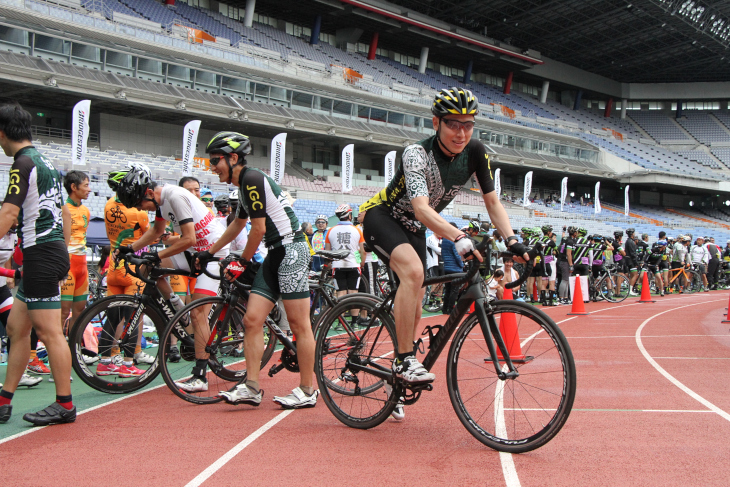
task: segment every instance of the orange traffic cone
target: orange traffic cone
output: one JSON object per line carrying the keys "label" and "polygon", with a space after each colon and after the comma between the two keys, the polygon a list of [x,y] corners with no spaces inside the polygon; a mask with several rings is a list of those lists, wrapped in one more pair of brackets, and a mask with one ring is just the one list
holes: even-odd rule
{"label": "orange traffic cone", "polygon": [[728,311],[727,318],[722,321],[722,323],[730,323],[730,302],[729,300]]}
{"label": "orange traffic cone", "polygon": [[581,285],[581,281],[580,276],[576,276],[576,278],[573,296],[571,312],[566,315],[590,315],[586,312],[583,300],[583,295]]}
{"label": "orange traffic cone", "polygon": [[644,271],[642,281],[642,287],[641,296],[639,302],[644,303],[653,303],[656,301],[651,299],[650,288],[648,278],[648,273]]}
{"label": "orange traffic cone", "polygon": [[[528,359],[522,353],[518,328],[515,315],[514,313],[501,313],[499,329],[510,357],[513,363],[525,363]],[[511,289],[505,288],[503,295],[503,300],[513,300],[513,294]],[[505,360],[498,346],[497,351],[498,360]]]}

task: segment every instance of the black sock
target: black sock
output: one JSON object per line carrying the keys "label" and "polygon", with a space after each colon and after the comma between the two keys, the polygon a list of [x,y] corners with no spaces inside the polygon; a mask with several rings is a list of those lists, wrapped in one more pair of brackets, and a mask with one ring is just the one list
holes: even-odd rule
{"label": "black sock", "polygon": [[402,363],[405,358],[413,355],[413,352],[407,352],[405,353],[398,353],[397,357],[397,361],[400,363]]}
{"label": "black sock", "polygon": [[57,395],[56,398],[56,402],[58,403],[63,407],[68,410],[71,410],[73,407],[72,399],[72,395],[62,396]]}
{"label": "black sock", "polygon": [[193,370],[193,375],[198,376],[201,380],[206,381],[206,375],[207,369],[208,359],[196,359],[196,364]]}

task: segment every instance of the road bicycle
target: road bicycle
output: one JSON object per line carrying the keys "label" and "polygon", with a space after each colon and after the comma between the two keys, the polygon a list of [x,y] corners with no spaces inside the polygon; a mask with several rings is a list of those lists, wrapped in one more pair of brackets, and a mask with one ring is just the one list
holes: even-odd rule
{"label": "road bicycle", "polygon": [[[114,365],[121,366],[124,359],[122,352],[130,359],[133,357],[139,334],[143,332],[145,318],[151,322],[159,336],[171,318],[175,315],[175,310],[169,300],[164,298],[157,288],[156,280],[167,275],[192,276],[190,272],[178,269],[169,269],[151,265],[148,260],[129,255],[123,258],[127,273],[141,279],[145,284],[143,290],[133,295],[116,295],[98,299],[89,305],[79,317],[71,328],[68,338],[72,353],[72,366],[81,380],[91,387],[102,392],[117,394],[135,391],[150,383],[159,373],[159,355],[154,348],[146,349],[146,353],[156,358],[152,364],[137,364],[138,368],[145,371],[142,375],[125,377],[118,374],[103,375],[98,369],[101,357],[110,357]],[[130,269],[130,264],[136,266],[135,270]]]}
{"label": "road bicycle", "polygon": [[609,302],[616,303],[622,302],[629,296],[630,290],[630,281],[624,274],[615,273],[615,269],[613,265],[605,265],[596,279],[590,271],[588,275],[590,299],[596,302],[600,300],[605,300]]}
{"label": "road bicycle", "polygon": [[[428,325],[414,351],[422,354],[428,351],[421,361],[429,371],[450,342],[446,368],[446,383],[453,408],[465,428],[483,444],[500,451],[515,453],[529,451],[544,445],[559,432],[570,414],[576,391],[576,370],[570,346],[557,325],[542,311],[525,303],[509,300],[492,301],[485,296],[477,262],[467,263],[468,272],[426,279],[424,286],[452,281],[452,285],[466,287],[444,325]],[[386,420],[402,396],[406,405],[415,403],[424,391],[432,390],[432,384],[410,385],[393,377],[392,368],[397,342],[392,311],[395,288],[382,300],[365,300],[356,294],[343,297],[318,325],[316,336],[315,372],[324,402],[337,419],[351,427],[365,429],[374,427]],[[342,318],[353,308],[366,310],[369,322],[359,329],[348,325],[340,333],[333,328],[347,322]],[[533,265],[529,262],[521,278],[506,285],[511,288],[518,287],[529,275]],[[477,251],[485,252],[488,240],[477,246]],[[540,254],[539,246],[529,252],[532,258]],[[473,303],[474,311],[468,312]]]}
{"label": "road bicycle", "polygon": [[[245,331],[243,322],[251,285],[237,281],[230,282],[222,277],[223,269],[232,261],[240,258],[240,252],[234,252],[221,262],[221,276],[214,276],[221,281],[218,296],[205,297],[192,302],[179,310],[169,322],[160,336],[161,366],[163,379],[172,392],[182,399],[197,404],[209,404],[221,401],[219,391],[231,390],[247,379],[244,343]],[[262,370],[274,355],[278,343],[282,346],[281,360],[273,365],[267,373],[271,377],[284,369],[294,372],[299,371],[295,338],[280,328],[280,310],[275,306],[264,323],[264,350],[261,362]],[[191,328],[185,325],[190,322],[195,308],[209,306],[208,321],[211,332],[203,350],[209,356],[207,365],[209,370],[206,376],[208,387],[207,391],[189,392],[182,389],[176,384],[189,378],[195,362],[195,337]],[[320,302],[320,311],[316,315],[312,310],[310,317],[313,327],[335,305],[335,299],[327,290],[332,261],[346,258],[348,251],[318,251],[324,262],[323,269],[316,278],[309,280],[310,288],[314,293],[314,302]],[[176,338],[182,360],[176,363],[169,359],[173,338]]]}
{"label": "road bicycle", "polygon": [[669,292],[674,293],[693,293],[701,290],[703,286],[702,278],[698,272],[692,269],[683,267],[669,270],[669,286],[667,286]]}

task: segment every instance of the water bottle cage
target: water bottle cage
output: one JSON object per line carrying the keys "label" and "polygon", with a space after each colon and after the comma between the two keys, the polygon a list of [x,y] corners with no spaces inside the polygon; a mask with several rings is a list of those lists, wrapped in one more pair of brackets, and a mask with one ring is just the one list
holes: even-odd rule
{"label": "water bottle cage", "polygon": [[[443,325],[434,325],[432,326],[426,326],[423,332],[422,331],[422,336],[428,335],[429,339],[429,344],[428,348],[431,349],[434,340],[443,329]],[[422,343],[422,338],[418,340]],[[432,332],[436,329],[436,333]]]}

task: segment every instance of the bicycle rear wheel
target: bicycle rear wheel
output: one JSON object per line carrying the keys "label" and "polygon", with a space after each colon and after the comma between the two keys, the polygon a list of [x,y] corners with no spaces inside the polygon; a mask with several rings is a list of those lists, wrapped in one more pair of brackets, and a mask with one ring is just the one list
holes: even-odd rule
{"label": "bicycle rear wheel", "polygon": [[703,282],[700,274],[693,270],[689,270],[691,271],[687,271],[688,281],[685,287],[685,291],[688,293],[694,293],[699,291],[703,289]]}
{"label": "bicycle rear wheel", "polygon": [[321,395],[328,408],[338,420],[350,427],[365,429],[373,427],[385,421],[395,407],[394,399],[401,395],[389,387],[384,375],[390,377],[394,352],[397,348],[395,329],[392,319],[389,315],[379,315],[372,325],[352,325],[349,310],[365,310],[369,320],[372,316],[379,300],[352,295],[344,298],[323,317],[317,328],[315,358],[315,371]]}
{"label": "bicycle rear wheel", "polygon": [[[245,306],[240,300],[229,313],[231,318],[226,325],[223,321],[229,308],[225,298],[218,296],[199,299],[187,305],[176,314],[165,329],[160,341],[160,348],[162,356],[161,366],[163,378],[171,391],[184,400],[197,404],[207,404],[220,402],[219,392],[232,390],[235,386],[246,379],[247,375],[246,361],[244,355],[244,343],[245,331],[243,325]],[[186,390],[185,381],[191,378],[196,359],[194,343],[194,332],[192,324],[185,327],[184,322],[192,323],[191,311],[196,307],[212,306],[208,315],[208,324],[213,335],[209,349],[206,376],[207,385],[205,390]],[[264,351],[261,367],[265,365],[273,354],[276,340],[268,327],[264,326]],[[179,350],[181,360],[174,362],[175,356],[170,354],[173,346]]]}
{"label": "bicycle rear wheel", "polygon": [[[515,363],[519,376],[514,379],[500,380],[495,370],[485,338],[475,313],[470,314],[456,332],[448,355],[447,384],[452,404],[461,422],[472,435],[484,444],[498,451],[517,453],[529,451],[544,445],[558,433],[569,417],[576,391],[576,371],[571,349],[559,328],[545,313],[527,304],[513,301],[496,301],[491,316],[502,329],[517,330],[522,353],[525,357],[524,363]],[[503,372],[508,370],[505,362],[499,361]],[[511,350],[513,361],[517,350]],[[509,335],[504,340],[509,343]]]}
{"label": "bicycle rear wheel", "polygon": [[[132,360],[137,341],[137,334],[127,336],[121,340],[121,334],[132,319],[136,321],[134,326],[138,333],[142,333],[145,315],[151,320],[158,332],[164,329],[166,323],[155,307],[146,306],[142,296],[118,295],[100,299],[85,309],[69,332],[69,343],[72,353],[72,367],[81,380],[91,387],[102,392],[117,394],[135,391],[150,383],[160,373],[158,354],[159,348],[149,348],[144,351],[156,359],[152,364],[136,364],[137,368],[145,372],[141,375],[122,378],[116,368],[122,365],[124,360]],[[111,368],[107,365],[99,369],[102,358],[110,358],[115,370],[101,370]]]}

